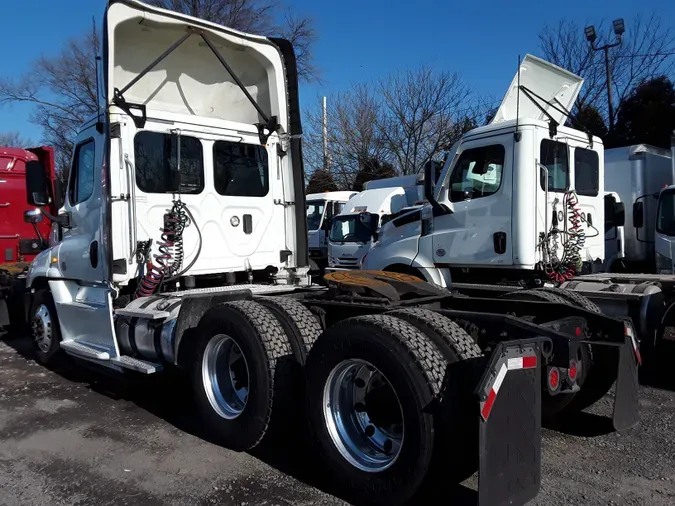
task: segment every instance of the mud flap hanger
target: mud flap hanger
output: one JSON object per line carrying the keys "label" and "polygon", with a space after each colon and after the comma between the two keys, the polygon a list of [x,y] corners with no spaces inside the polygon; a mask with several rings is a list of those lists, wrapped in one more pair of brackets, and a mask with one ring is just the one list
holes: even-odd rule
{"label": "mud flap hanger", "polygon": [[498,343],[476,390],[479,400],[479,506],[494,506],[524,504],[538,495],[541,483],[541,431],[542,399],[541,374],[542,358],[551,355],[552,345],[550,339],[542,337]]}
{"label": "mud flap hanger", "polygon": [[[137,128],[143,128],[147,119],[146,104],[129,103],[124,98],[124,93],[128,90],[194,34],[199,35],[223,66],[262,118],[264,123],[256,123],[261,144],[265,145],[270,135],[280,127],[276,116],[268,117],[220,53],[208,38],[203,30],[188,26],[187,32],[134,78],[122,89],[115,88],[112,102],[131,116]],[[140,110],[141,117],[132,114],[132,110]]]}

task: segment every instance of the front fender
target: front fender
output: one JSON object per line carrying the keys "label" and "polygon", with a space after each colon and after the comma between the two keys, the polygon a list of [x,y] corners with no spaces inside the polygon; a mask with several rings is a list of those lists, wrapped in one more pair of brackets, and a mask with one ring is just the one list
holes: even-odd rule
{"label": "front fender", "polygon": [[[36,279],[43,278],[57,279],[61,277],[61,274],[58,268],[58,250],[59,246],[57,246],[44,250],[36,256],[29,267],[26,279],[26,288],[30,289],[33,285]],[[57,259],[57,262],[52,262],[53,257]]]}

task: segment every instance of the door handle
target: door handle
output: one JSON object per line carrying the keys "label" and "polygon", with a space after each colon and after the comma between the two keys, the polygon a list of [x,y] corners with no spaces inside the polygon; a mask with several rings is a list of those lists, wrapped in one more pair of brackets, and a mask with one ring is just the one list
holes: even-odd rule
{"label": "door handle", "polygon": [[252,215],[250,214],[244,214],[243,217],[243,229],[245,234],[251,234],[253,229],[252,222]]}
{"label": "door handle", "polygon": [[98,242],[99,241],[95,240],[90,243],[89,250],[89,255],[91,267],[95,269],[98,265]]}

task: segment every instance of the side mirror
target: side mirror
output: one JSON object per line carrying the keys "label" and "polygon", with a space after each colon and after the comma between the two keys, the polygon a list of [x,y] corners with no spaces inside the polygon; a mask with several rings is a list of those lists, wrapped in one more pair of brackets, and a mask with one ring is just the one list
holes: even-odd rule
{"label": "side mirror", "polygon": [[367,212],[361,212],[359,215],[359,220],[371,233],[375,233],[378,227],[379,223],[379,215]]}
{"label": "side mirror", "polygon": [[43,215],[40,209],[31,209],[33,210],[28,210],[24,212],[24,222],[32,224],[36,224],[42,222],[43,218]]}
{"label": "side mirror", "polygon": [[34,161],[26,163],[26,181],[27,201],[29,205],[40,206],[44,206],[49,204],[49,198],[47,190],[47,183],[48,183],[44,168],[40,162]]}
{"label": "side mirror", "polygon": [[614,226],[620,227],[625,225],[625,204],[622,202],[617,202],[614,206]]}
{"label": "side mirror", "polygon": [[644,207],[642,202],[635,202],[633,205],[633,224],[635,228],[642,228],[644,225]]}

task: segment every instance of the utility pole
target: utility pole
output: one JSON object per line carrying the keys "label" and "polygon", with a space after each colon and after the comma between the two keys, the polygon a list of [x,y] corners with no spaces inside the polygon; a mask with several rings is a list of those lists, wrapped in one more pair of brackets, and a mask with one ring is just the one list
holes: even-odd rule
{"label": "utility pole", "polygon": [[613,132],[614,126],[614,112],[612,99],[611,78],[611,68],[609,58],[609,49],[618,46],[622,43],[622,37],[625,30],[624,20],[620,18],[613,21],[613,28],[616,38],[616,42],[610,44],[606,44],[602,46],[596,46],[597,35],[594,26],[592,25],[585,28],[585,34],[588,41],[590,42],[592,50],[597,51],[604,50],[606,73],[606,85],[608,101],[609,133]]}
{"label": "utility pole", "polygon": [[325,95],[323,98],[323,166],[324,170],[329,171],[328,143],[328,137],[327,114],[327,99]]}

